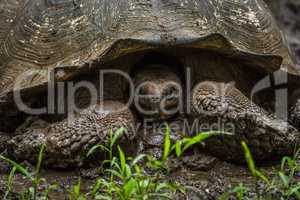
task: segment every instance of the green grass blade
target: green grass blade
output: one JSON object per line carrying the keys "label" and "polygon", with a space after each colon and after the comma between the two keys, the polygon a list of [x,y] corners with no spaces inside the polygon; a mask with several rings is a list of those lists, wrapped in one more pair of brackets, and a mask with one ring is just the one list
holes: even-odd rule
{"label": "green grass blade", "polygon": [[182,154],[182,142],[181,141],[177,141],[175,145],[175,152],[177,157],[180,157]]}
{"label": "green grass blade", "polygon": [[[293,158],[294,162],[295,161],[298,159],[300,152],[300,147],[299,149],[295,151]],[[296,147],[295,149],[297,149]]]}
{"label": "green grass blade", "polygon": [[295,195],[293,196],[297,197],[297,199],[300,199],[300,194],[299,189],[300,191],[300,186],[296,186],[296,187],[290,189],[288,193],[289,196]]}
{"label": "green grass blade", "polygon": [[30,187],[28,190],[30,197],[30,199],[34,200],[36,197],[36,195],[34,187]]}
{"label": "green grass blade", "polygon": [[0,158],[4,160],[13,166],[16,167],[17,171],[18,171],[26,177],[32,181],[34,181],[34,179],[32,175],[23,167],[15,162],[11,160],[10,159],[3,156],[0,156]]}
{"label": "green grass blade", "polygon": [[17,169],[15,166],[14,166],[10,172],[7,183],[7,190],[4,196],[4,199],[10,199],[9,196],[12,189],[13,183],[13,179],[15,175],[15,173]]}
{"label": "green grass blade", "polygon": [[299,190],[295,191],[292,193],[298,198],[296,199],[300,200],[300,194]]}
{"label": "green grass blade", "polygon": [[285,167],[287,163],[290,168],[291,168],[294,163],[294,162],[291,158],[286,156],[286,157],[283,158],[281,162],[281,171],[285,171]]}
{"label": "green grass blade", "polygon": [[113,198],[109,196],[101,195],[97,195],[95,198],[95,200],[113,200]]}
{"label": "green grass blade", "polygon": [[73,188],[73,194],[77,200],[80,196],[81,182],[81,180],[79,177],[78,182]]}
{"label": "green grass blade", "polygon": [[113,134],[111,129],[110,134],[112,134],[111,140],[111,144],[110,144],[112,148],[114,146],[116,142],[122,135],[126,130],[126,129],[122,127],[122,128],[119,129]]}
{"label": "green grass blade", "polygon": [[170,154],[171,142],[170,133],[170,129],[168,125],[166,125],[165,139],[164,144],[164,148],[162,160],[165,161],[169,155]]}
{"label": "green grass blade", "polygon": [[104,171],[111,173],[110,174],[121,179],[123,179],[123,175],[117,171],[112,169],[108,169]]}
{"label": "green grass blade", "polygon": [[210,137],[222,134],[224,132],[219,132],[213,131],[211,132],[201,133],[194,137],[189,139],[187,142],[185,142],[182,152],[186,151],[188,149],[192,146],[194,145],[202,142]]}
{"label": "green grass blade", "polygon": [[270,185],[270,181],[268,177],[267,179],[267,176],[266,176],[261,172],[257,170],[255,170],[256,172],[257,177],[258,177],[262,180],[268,185]]}
{"label": "green grass blade", "polygon": [[121,167],[119,166],[118,159],[116,157],[112,157],[114,158],[112,159],[110,164],[112,164],[109,166],[114,167],[112,166],[116,167],[119,171],[121,171]]}
{"label": "green grass blade", "polygon": [[45,147],[45,145],[41,145],[41,146],[38,157],[38,161],[36,167],[35,175],[36,175],[37,177],[40,172],[40,170],[43,158]]}
{"label": "green grass blade", "polygon": [[162,192],[164,189],[168,189],[174,192],[175,190],[176,192],[176,188],[172,185],[166,182],[158,184],[156,188],[155,187],[155,192],[158,193]]}
{"label": "green grass blade", "polygon": [[126,158],[124,153],[120,147],[121,146],[118,146],[119,156],[121,167],[122,173],[124,174],[125,173],[126,165]]}
{"label": "green grass blade", "polygon": [[239,186],[233,189],[233,192],[237,195],[238,199],[239,200],[243,200],[245,195],[246,190],[248,190],[242,185],[244,184],[239,184]]}
{"label": "green grass blade", "polygon": [[93,188],[92,187],[91,196],[94,197],[95,197],[97,193],[99,193],[102,186],[103,179],[102,181],[102,179],[98,179],[95,184]]}
{"label": "green grass blade", "polygon": [[257,175],[256,170],[255,163],[252,157],[252,155],[248,146],[243,140],[241,143],[243,148],[246,161],[249,169],[253,176],[256,177]]}
{"label": "green grass blade", "polygon": [[125,172],[126,178],[128,178],[132,177],[132,171],[131,167],[127,164],[126,165]]}
{"label": "green grass blade", "polygon": [[86,155],[88,157],[89,157],[96,152],[96,150],[100,149],[101,151],[106,150],[104,151],[109,152],[109,149],[103,145],[96,145],[94,146],[90,149]]}
{"label": "green grass blade", "polygon": [[131,166],[135,166],[136,165],[140,162],[146,157],[148,156],[144,154],[141,154],[139,155],[135,158],[134,159],[131,163]]}
{"label": "green grass blade", "polygon": [[289,186],[289,180],[288,176],[286,176],[283,172],[279,172],[279,176],[282,181],[283,184],[285,188],[288,188]]}
{"label": "green grass blade", "polygon": [[13,183],[13,179],[15,175],[15,173],[17,169],[15,166],[14,166],[11,171],[8,178],[8,189],[10,190]]}
{"label": "green grass blade", "polygon": [[257,177],[264,181],[265,183],[269,185],[270,183],[269,179],[261,172],[256,169],[255,163],[250,150],[247,144],[243,141],[241,142],[244,152],[246,161],[249,169],[252,175],[252,176]]}
{"label": "green grass blade", "polygon": [[126,199],[131,199],[133,194],[134,194],[135,191],[137,186],[137,182],[132,178],[124,185],[124,191]]}

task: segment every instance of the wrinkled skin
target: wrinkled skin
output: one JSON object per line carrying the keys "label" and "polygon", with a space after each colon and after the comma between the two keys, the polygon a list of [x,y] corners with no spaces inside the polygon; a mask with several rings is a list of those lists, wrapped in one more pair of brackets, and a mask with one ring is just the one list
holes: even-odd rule
{"label": "wrinkled skin", "polygon": [[[192,113],[185,113],[192,124],[196,121],[200,124],[206,124],[210,127],[214,124],[220,121],[225,124],[232,124],[234,128],[229,130],[225,128],[223,131],[229,132],[233,135],[224,135],[216,137],[211,137],[207,142],[205,148],[208,152],[225,160],[237,162],[241,162],[243,157],[243,152],[241,148],[240,141],[242,140],[246,141],[252,150],[253,155],[258,161],[273,159],[283,155],[291,154],[300,137],[297,129],[255,104],[231,83],[211,81],[201,81],[193,87],[191,103]],[[36,155],[40,145],[45,143],[46,149],[46,160],[45,164],[49,166],[62,168],[78,166],[82,166],[92,159],[85,156],[89,149],[96,144],[108,144],[108,134],[110,129],[115,130],[121,127],[127,128],[128,132],[123,137],[120,142],[130,144],[126,151],[133,147],[132,142],[138,131],[131,127],[138,127],[135,114],[132,110],[125,105],[116,101],[103,101],[109,112],[100,109],[99,105],[90,107],[75,115],[75,118],[69,122],[68,119],[48,125],[42,128],[30,127],[14,138],[9,143],[10,149],[10,153],[18,159],[28,159],[34,162],[35,158],[31,155]],[[170,97],[170,93],[163,91],[168,88],[168,83],[173,82],[180,84],[180,78],[165,66],[159,66],[162,68],[149,68],[136,72],[135,77],[135,84],[137,86],[144,82],[146,87],[143,91],[143,95],[150,95],[150,100],[146,103],[141,103],[142,107],[150,103],[152,108],[157,108],[156,120],[163,121],[165,115],[160,109],[160,104],[156,104],[156,101],[152,101],[153,93],[157,92],[159,96],[159,100]],[[144,130],[144,152],[149,152],[158,158],[161,156],[161,148],[164,138],[164,132],[150,134],[152,133]],[[213,130],[218,131],[216,128],[206,129],[201,127],[191,133],[187,130],[182,133],[179,132],[174,134],[173,143],[191,134],[196,134],[200,132]],[[174,90],[169,104],[164,104],[167,106],[173,103],[176,107],[181,100],[182,96],[178,95],[178,90]],[[215,76],[220,80],[224,79],[224,74],[216,68]],[[147,85],[151,81],[156,84],[161,91],[152,90],[151,86]],[[146,119],[150,116],[141,114],[139,118]],[[167,117],[173,122],[172,118],[179,112]],[[121,111],[117,108],[126,108]],[[244,85],[242,81],[239,85]],[[184,123],[183,128],[178,131],[184,130]],[[235,80],[234,76],[230,77]],[[200,144],[199,147],[204,148]],[[210,65],[214,64],[212,61]]]}
{"label": "wrinkled skin", "polygon": [[[22,134],[17,136],[10,140],[9,145],[12,155],[19,160],[26,159],[34,163],[35,163],[37,158],[36,156],[42,144],[44,144],[46,149],[45,156],[46,154],[45,164],[54,168],[79,167],[88,159],[86,155],[90,148],[100,143],[106,145],[108,144],[109,136],[109,131],[112,130],[113,132],[122,127],[126,129],[126,133],[121,136],[120,143],[131,142],[135,137],[133,129],[135,124],[135,118],[133,114],[130,110],[124,108],[124,104],[113,101],[103,102],[103,109],[100,105],[92,106],[75,115],[73,119],[66,119],[60,122],[50,124],[46,124],[42,122],[40,128],[33,124],[28,128]],[[101,158],[105,158],[102,154]]]}
{"label": "wrinkled skin", "polygon": [[[228,130],[229,133],[233,133],[233,135],[224,135],[210,139],[207,143],[207,147],[211,153],[221,157],[226,160],[243,160],[243,155],[239,152],[244,152],[239,141],[245,141],[252,149],[252,153],[257,161],[270,159],[293,153],[292,145],[294,148],[299,140],[299,134],[298,130],[286,122],[277,118],[273,114],[269,113],[249,100],[246,96],[233,85],[216,82],[203,82],[194,92],[192,102],[193,115],[197,117],[203,123],[207,123],[217,122],[220,118],[224,124],[234,124],[233,130]],[[226,148],[227,152],[222,151]],[[221,93],[217,91],[222,91]]]}
{"label": "wrinkled skin", "polygon": [[[213,54],[210,50],[217,50],[226,54],[237,53],[225,45],[223,39],[210,37],[210,39],[202,44],[186,44],[190,47],[208,49],[206,59],[201,60],[199,55],[194,56],[194,60],[189,57],[181,60],[185,67],[192,65],[193,69],[193,88],[199,83],[207,83],[214,88],[221,88],[225,86],[231,81],[237,82],[237,87],[227,92],[224,98],[208,87],[201,88],[197,87],[193,90],[191,105],[193,113],[185,113],[191,121],[198,120],[202,123],[213,124],[219,120],[225,123],[232,123],[235,127],[234,135],[212,138],[207,143],[206,148],[213,154],[227,160],[240,161],[243,154],[240,148],[240,140],[245,140],[253,151],[255,158],[263,160],[291,153],[299,140],[299,132],[290,125],[265,110],[258,104],[254,104],[245,91],[250,88],[252,77],[245,65],[239,66],[240,62]],[[167,1],[160,1],[154,6],[149,2],[145,4],[139,2],[135,8],[137,12],[130,12],[130,17],[122,19],[125,23],[120,26],[112,25],[118,37],[124,31],[130,35],[141,30],[141,34],[132,36],[145,41],[157,42],[157,35],[161,36],[159,42],[169,47],[176,44],[176,39],[188,35],[183,41],[190,38],[187,29],[196,34],[196,39],[204,39],[195,33],[217,32],[223,36],[227,34],[225,40],[240,48],[245,52],[264,53],[272,55],[280,55],[283,59],[283,64],[289,64],[288,53],[286,49],[279,41],[280,37],[272,19],[267,16],[264,10],[259,10],[256,14],[263,19],[260,28],[268,33],[269,48],[259,43],[266,40],[266,35],[255,33],[256,19],[246,20],[242,17],[228,15],[241,8],[246,12],[250,6],[257,8],[257,5],[261,6],[261,1],[249,1],[245,4],[236,3],[238,6],[232,6],[232,1],[226,1],[217,8],[216,12],[211,12],[214,7],[210,3],[219,1],[201,1],[199,8],[193,4],[169,5]],[[54,167],[82,166],[87,160],[84,156],[89,148],[96,144],[107,144],[108,128],[115,130],[121,126],[128,127],[136,125],[134,113],[137,109],[128,108],[124,111],[105,115],[94,111],[92,107],[76,114],[74,121],[69,124],[67,119],[40,127],[30,126],[20,130],[19,135],[13,138],[9,143],[10,154],[19,159],[27,159],[34,162],[39,146],[45,142],[47,155],[45,164]],[[166,95],[164,91],[166,82],[174,81],[181,84],[180,78],[174,72],[165,70],[174,66],[164,66],[160,73],[143,69],[132,76],[142,79],[155,82],[158,78],[163,90],[157,90],[146,87],[143,93],[151,95],[158,94],[160,100]],[[3,73],[5,78],[1,82],[1,88],[9,90],[12,82],[23,69],[20,64],[4,68]],[[55,54],[71,55],[73,51],[84,48],[80,33],[80,38],[73,39],[80,42],[67,46],[61,43],[56,50]],[[21,59],[43,65],[54,63],[55,56],[31,58],[32,54],[24,53],[25,57]],[[117,57],[125,47],[131,47],[131,51],[138,47],[128,42],[127,46],[117,45],[116,49],[110,49],[108,57]],[[117,8],[123,13],[127,13],[127,1],[113,1],[109,10]],[[270,59],[266,65],[261,64],[258,68],[269,72],[279,68],[279,63],[276,68],[274,59]],[[153,116],[159,121],[167,119],[171,122],[177,113],[166,114],[160,111],[157,115]],[[157,108],[158,102],[152,99],[141,104],[143,107]],[[297,127],[298,109],[292,109],[291,115],[295,126]],[[176,107],[181,97],[170,99],[167,104],[171,107]],[[134,137],[135,133],[128,132],[122,140],[129,141]],[[117,12],[107,13],[109,22],[118,17],[114,16]],[[41,49],[44,43],[35,43],[33,39],[33,49]],[[194,16],[193,12],[203,14],[203,20],[198,21],[198,16]],[[106,33],[95,33],[91,30],[88,34],[97,37]],[[90,21],[86,24],[79,22],[78,26],[90,27]],[[151,19],[140,10],[144,9],[151,14]],[[124,7],[115,6],[118,2],[125,3]],[[104,37],[111,41],[119,39],[114,36],[112,38]],[[118,107],[119,103],[114,101],[112,108]],[[102,39],[96,48],[102,49]],[[23,38],[22,34],[16,32],[17,38]],[[30,80],[26,87],[34,85]],[[149,117],[139,113],[140,118]],[[56,34],[52,34],[51,39],[56,39]],[[171,17],[166,17],[168,12],[172,13]],[[140,49],[148,50],[142,44]],[[96,30],[106,30],[105,26]],[[173,88],[170,93],[178,93]],[[99,55],[94,55],[97,59],[101,60]],[[37,11],[44,10],[39,8],[37,3]],[[95,20],[95,13],[90,13]],[[211,113],[205,112],[210,110],[216,111]],[[198,8],[191,12],[190,8]],[[174,9],[182,9],[173,13]],[[197,134],[201,129],[192,133]],[[106,22],[99,25],[106,26]],[[254,60],[259,57],[248,58]],[[181,19],[187,22],[182,24]],[[162,77],[158,76],[162,74],[167,74]],[[154,29],[149,32],[149,27]],[[79,102],[85,101],[79,98]],[[151,35],[151,31],[156,34]],[[244,43],[240,43],[241,38]]]}
{"label": "wrinkled skin", "polygon": [[[9,153],[19,160],[25,159],[35,163],[37,157],[32,155],[37,155],[42,144],[44,144],[46,149],[45,165],[57,168],[80,167],[86,164],[91,160],[97,160],[93,157],[88,159],[86,154],[92,147],[99,144],[108,145],[109,139],[109,133],[111,129],[114,134],[119,128],[124,128],[128,131],[120,138],[119,142],[131,146],[125,149],[129,153],[131,147],[134,149],[134,140],[136,133],[137,123],[135,113],[129,109],[126,105],[118,101],[105,101],[89,107],[61,121],[49,124],[40,120],[29,120],[19,127],[15,133],[19,134],[9,141]],[[179,84],[179,78],[170,71],[162,69],[164,73],[158,73],[161,71],[156,68],[150,68],[145,71],[138,72],[135,78],[137,87],[146,80],[147,84],[149,81],[151,87],[154,83],[160,91],[156,94],[151,93],[157,91],[145,90],[145,95],[158,95],[158,99],[167,99],[166,104],[166,109],[170,106],[178,106],[180,97],[170,99],[168,98],[174,94],[168,84],[175,82]],[[89,101],[85,91],[83,90],[76,95],[76,104],[83,108]],[[159,109],[160,105],[150,99],[149,103],[153,103],[153,109]],[[158,110],[157,116],[168,116],[160,110]],[[177,97],[179,91],[175,90]],[[148,77],[148,73],[153,75]],[[102,160],[106,157],[101,156]],[[160,75],[166,75],[166,77]]]}

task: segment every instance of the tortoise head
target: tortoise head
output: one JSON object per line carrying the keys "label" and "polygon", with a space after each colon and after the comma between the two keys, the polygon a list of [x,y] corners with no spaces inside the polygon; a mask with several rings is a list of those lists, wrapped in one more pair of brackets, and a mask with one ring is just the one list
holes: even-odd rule
{"label": "tortoise head", "polygon": [[181,81],[177,74],[173,71],[172,71],[170,67],[162,65],[149,65],[136,72],[134,79],[135,91],[135,98],[134,100],[135,106],[140,115],[156,119],[160,119],[165,120],[170,118],[178,112],[180,108],[181,104],[182,90],[181,85]]}

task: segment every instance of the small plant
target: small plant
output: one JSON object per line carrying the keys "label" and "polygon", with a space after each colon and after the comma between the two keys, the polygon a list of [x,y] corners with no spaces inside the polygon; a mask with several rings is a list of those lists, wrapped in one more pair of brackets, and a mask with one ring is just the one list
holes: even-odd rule
{"label": "small plant", "polygon": [[[170,128],[166,126],[165,138],[162,159],[156,159],[149,155],[141,154],[134,158],[128,157],[121,147],[116,145],[118,140],[124,133],[125,129],[121,128],[114,133],[110,129],[109,134],[109,140],[107,145],[96,145],[88,151],[87,156],[90,156],[98,151],[106,152],[107,156],[107,160],[99,162],[104,169],[102,176],[96,180],[91,190],[84,194],[81,191],[81,179],[79,178],[77,184],[70,186],[67,191],[69,200],[84,200],[88,199],[103,200],[129,200],[134,199],[138,200],[157,199],[171,199],[178,193],[185,193],[183,186],[168,180],[165,172],[169,172],[166,162],[173,153],[178,157],[182,156],[186,151],[196,144],[203,142],[210,137],[228,133],[218,132],[210,132],[202,133],[191,138],[185,138],[173,144],[170,137],[171,133]],[[256,186],[254,190],[242,183],[222,195],[219,199],[224,200],[235,198],[235,199],[242,200],[254,199],[259,200],[279,199],[281,200],[300,199],[300,182],[295,180],[295,176],[300,173],[300,165],[297,161],[300,153],[300,149],[296,151],[293,157],[286,157],[282,158],[281,165],[276,174],[271,177],[266,175],[257,168],[249,148],[245,142],[241,142],[247,164],[250,172],[255,179]],[[31,173],[22,166],[14,161],[2,156],[0,158],[11,164],[12,168],[7,180],[7,190],[3,199],[12,199],[13,185],[14,176],[18,171],[32,183],[30,187],[25,189],[18,197],[18,199],[25,200],[48,199],[50,191],[58,188],[56,184],[48,186],[47,182],[40,175],[40,169],[42,164],[45,147],[41,146],[38,157],[38,161],[34,173]],[[39,190],[41,183],[46,183],[47,187],[42,191]],[[264,183],[264,187],[258,187],[259,182]]]}
{"label": "small plant", "polygon": [[[296,199],[300,200],[300,182],[294,181],[295,174],[300,172],[300,164],[296,162],[300,153],[300,149],[295,152],[293,157],[283,157],[281,162],[281,166],[277,173],[273,177],[269,177],[265,175],[260,171],[256,168],[255,163],[252,157],[252,155],[246,143],[242,141],[241,144],[243,148],[245,154],[245,158],[249,169],[252,175],[255,179],[256,187],[255,195],[254,199],[263,200],[268,199],[274,199],[276,195],[276,199],[285,200]],[[246,187],[242,183],[236,187],[222,195],[219,199],[224,200],[230,199],[230,197],[235,196],[239,199],[253,199],[249,197],[249,193],[250,189]],[[258,183],[259,179],[265,183],[265,187],[261,189],[263,189],[263,197],[258,188]]]}
{"label": "small plant", "polygon": [[119,139],[126,130],[123,128],[119,128],[114,134],[113,132],[110,128],[109,133],[109,144],[107,146],[103,145],[96,145],[94,146],[88,151],[87,156],[88,157],[95,153],[98,149],[99,149],[108,153],[108,160],[102,161],[99,163],[106,164],[107,162],[111,162],[113,159],[113,148],[118,139]]}
{"label": "small plant", "polygon": [[278,171],[277,176],[273,179],[271,184],[269,184],[267,190],[271,193],[276,193],[283,197],[284,199],[288,199],[292,197],[299,199],[300,199],[300,182],[298,182],[294,181],[294,176],[295,178],[296,173],[300,173],[300,164],[296,162],[299,157],[300,149],[296,150],[293,157],[283,157],[281,164],[280,170]]}
{"label": "small plant", "polygon": [[256,169],[255,162],[253,159],[252,155],[248,146],[243,140],[241,143],[241,144],[243,148],[245,156],[246,161],[249,169],[252,175],[255,179],[255,187],[256,191],[257,199],[261,199],[260,194],[258,183],[258,178],[259,178],[264,181],[268,186],[270,183],[269,179],[260,171]]}
{"label": "small plant", "polygon": [[191,138],[185,138],[181,140],[176,141],[176,143],[172,144],[170,135],[171,133],[170,127],[166,124],[166,128],[164,142],[163,154],[161,160],[158,160],[150,156],[147,156],[148,160],[147,164],[152,168],[156,169],[157,170],[161,170],[166,172],[170,172],[167,166],[166,165],[166,161],[169,156],[173,153],[175,153],[178,158],[182,156],[186,151],[195,145],[203,142],[209,138],[213,136],[216,136],[224,134],[231,135],[230,133],[213,131],[209,132],[200,133],[197,135]]}
{"label": "small plant", "polygon": [[260,171],[258,170],[257,169],[255,165],[255,161],[254,161],[251,153],[249,148],[245,142],[243,140],[241,143],[244,150],[245,156],[246,161],[249,169],[251,172],[252,176],[256,178],[260,178],[262,180],[267,184],[269,185],[270,183],[269,179]]}
{"label": "small plant", "polygon": [[176,150],[175,151],[177,157],[181,157],[184,152],[190,148],[195,145],[203,142],[207,139],[213,136],[217,136],[219,135],[226,134],[228,133],[212,131],[210,132],[201,133],[191,138],[185,138],[182,140],[177,141],[172,147],[171,150],[172,151]]}
{"label": "small plant", "polygon": [[[39,152],[38,157],[38,159],[34,174],[33,175],[25,168],[19,164],[12,160],[3,156],[0,156],[0,158],[4,160],[9,163],[13,167],[11,171],[8,179],[7,190],[5,197],[10,198],[12,189],[13,179],[14,177],[16,172],[20,173],[29,180],[32,184],[32,186],[22,192],[20,199],[29,199],[36,200],[38,196],[38,190],[41,182],[46,180],[40,178],[40,171],[45,147],[46,146],[42,145]],[[42,195],[42,199],[48,199],[48,195],[49,191],[56,188],[58,186],[54,185],[51,185],[46,188],[44,195]]]}
{"label": "small plant", "polygon": [[239,186],[238,186],[227,192],[222,195],[219,199],[220,200],[225,200],[230,199],[231,196],[235,195],[238,200],[250,200],[249,196],[248,198],[247,196],[249,192],[249,188],[245,187],[243,183],[240,183]]}
{"label": "small plant", "polygon": [[13,179],[15,175],[17,168],[14,166],[11,171],[8,177],[7,184],[7,190],[4,196],[4,199],[11,199],[11,193],[13,185]]}
{"label": "small plant", "polygon": [[79,177],[77,184],[74,186],[73,186],[72,190],[68,190],[69,196],[69,200],[85,200],[87,199],[86,195],[81,194],[81,180]]}
{"label": "small plant", "polygon": [[171,198],[170,194],[177,191],[177,185],[162,180],[160,174],[151,175],[146,173],[143,167],[140,166],[140,163],[146,159],[146,165],[150,167],[149,160],[149,156],[142,154],[133,159],[126,156],[126,155],[120,146],[117,146],[118,153],[118,157],[113,156],[112,152],[115,144],[117,140],[123,133],[126,129],[119,129],[114,135],[112,131],[110,131],[110,139],[109,143],[107,147],[100,145],[95,146],[89,151],[87,155],[89,156],[94,153],[98,149],[108,152],[109,158],[110,159],[102,161],[102,165],[109,164],[110,168],[105,170],[105,174],[110,178],[107,179],[103,178],[99,178],[90,193],[90,196],[94,199],[118,199],[122,200],[137,199],[150,199],[154,197],[158,197],[167,199]]}
{"label": "small plant", "polygon": [[165,161],[174,150],[175,152],[177,157],[181,157],[185,151],[197,144],[204,142],[204,141],[213,136],[226,135],[231,135],[233,134],[225,132],[217,131],[213,131],[200,133],[195,136],[191,138],[185,138],[181,140],[176,141],[176,143],[175,144],[171,144],[171,140],[170,135],[171,132],[169,126],[166,124],[165,140],[164,145],[164,151],[162,159],[162,161]]}
{"label": "small plant", "polygon": [[[187,150],[194,145],[202,142],[206,139],[214,135],[219,135],[219,132],[214,132],[202,133],[192,138],[186,138],[177,142],[172,145],[170,137],[171,131],[168,125],[166,125],[166,129],[165,136],[163,154],[161,160],[158,160],[149,155],[142,154],[133,159],[126,156],[124,152],[120,146],[117,146],[118,153],[118,157],[112,155],[116,142],[124,132],[124,128],[119,129],[114,133],[110,130],[110,138],[107,146],[99,145],[93,146],[86,156],[94,154],[98,150],[106,152],[108,155],[108,159],[101,162],[102,166],[109,164],[109,169],[105,170],[105,175],[109,177],[108,179],[102,178],[98,179],[93,189],[90,194],[94,199],[118,199],[122,200],[135,199],[147,199],[157,197],[169,199],[173,197],[171,194],[179,191],[184,192],[182,188],[175,183],[171,183],[163,180],[163,175],[160,171],[168,172],[168,168],[166,167],[165,162],[170,155],[175,151],[176,155],[179,157]],[[154,174],[148,174],[142,166],[141,168],[141,162],[154,171]]]}

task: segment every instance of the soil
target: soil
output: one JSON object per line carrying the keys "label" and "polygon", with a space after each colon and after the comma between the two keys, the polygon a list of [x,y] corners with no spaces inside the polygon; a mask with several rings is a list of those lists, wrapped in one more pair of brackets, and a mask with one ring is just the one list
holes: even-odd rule
{"label": "soil", "polygon": [[[204,158],[209,160],[210,164],[208,167],[206,166],[200,169],[195,168],[195,165],[190,165],[184,157],[180,162],[183,164],[174,169],[169,179],[178,181],[188,188],[188,196],[185,197],[178,195],[177,199],[215,199],[230,188],[237,185],[242,182],[253,186],[254,180],[246,167],[233,165],[216,159],[211,164],[211,159]],[[280,5],[274,0],[265,0],[272,4],[272,9],[279,23],[286,35],[286,39],[295,58],[298,68],[300,69],[300,0],[280,0]],[[82,179],[82,190],[87,192],[94,182],[93,179],[97,178],[97,170],[92,170],[59,171],[47,170],[42,170],[42,176],[50,183],[59,183],[64,189],[53,192],[50,195],[51,199],[59,200],[60,199],[66,199],[67,192],[66,191],[68,185],[74,185],[77,183],[79,176],[87,177]],[[0,164],[0,196],[4,195],[6,188],[7,175],[9,172],[9,166],[1,161]],[[21,175],[17,175],[14,182],[15,186],[15,193],[19,193],[25,187],[29,184]],[[275,163],[262,166],[262,170],[270,174],[272,174],[277,164]],[[29,168],[34,168],[28,164],[27,164]],[[2,149],[2,144],[0,144],[0,149]]]}
{"label": "soil", "polygon": [[[173,162],[180,162],[180,166],[172,170],[171,174],[165,178],[173,182],[178,182],[186,188],[187,192],[185,196],[178,194],[176,199],[180,200],[187,199],[216,199],[225,192],[242,182],[253,188],[254,184],[254,179],[246,168],[242,166],[238,166],[218,160],[213,163],[213,166],[210,162],[210,168],[204,167],[197,168],[191,167],[187,164],[181,162],[181,161],[187,158],[183,158],[180,160],[173,160]],[[76,185],[80,176],[82,181],[81,188],[83,193],[87,193],[93,185],[97,177],[97,170],[91,169],[68,171],[61,171],[47,170],[43,169],[41,173],[41,177],[45,178],[49,184],[58,184],[61,189],[50,192],[50,199],[58,200],[63,199],[67,199],[68,191],[67,193],[68,187]],[[25,188],[30,186],[29,181],[19,174],[14,178],[14,193],[19,194]],[[7,172],[0,175],[0,194],[3,198],[6,190]],[[272,168],[271,165],[267,167],[263,167],[263,171],[270,173],[272,173]],[[34,167],[25,163],[33,172]],[[42,189],[46,186],[42,183],[40,189]]]}

